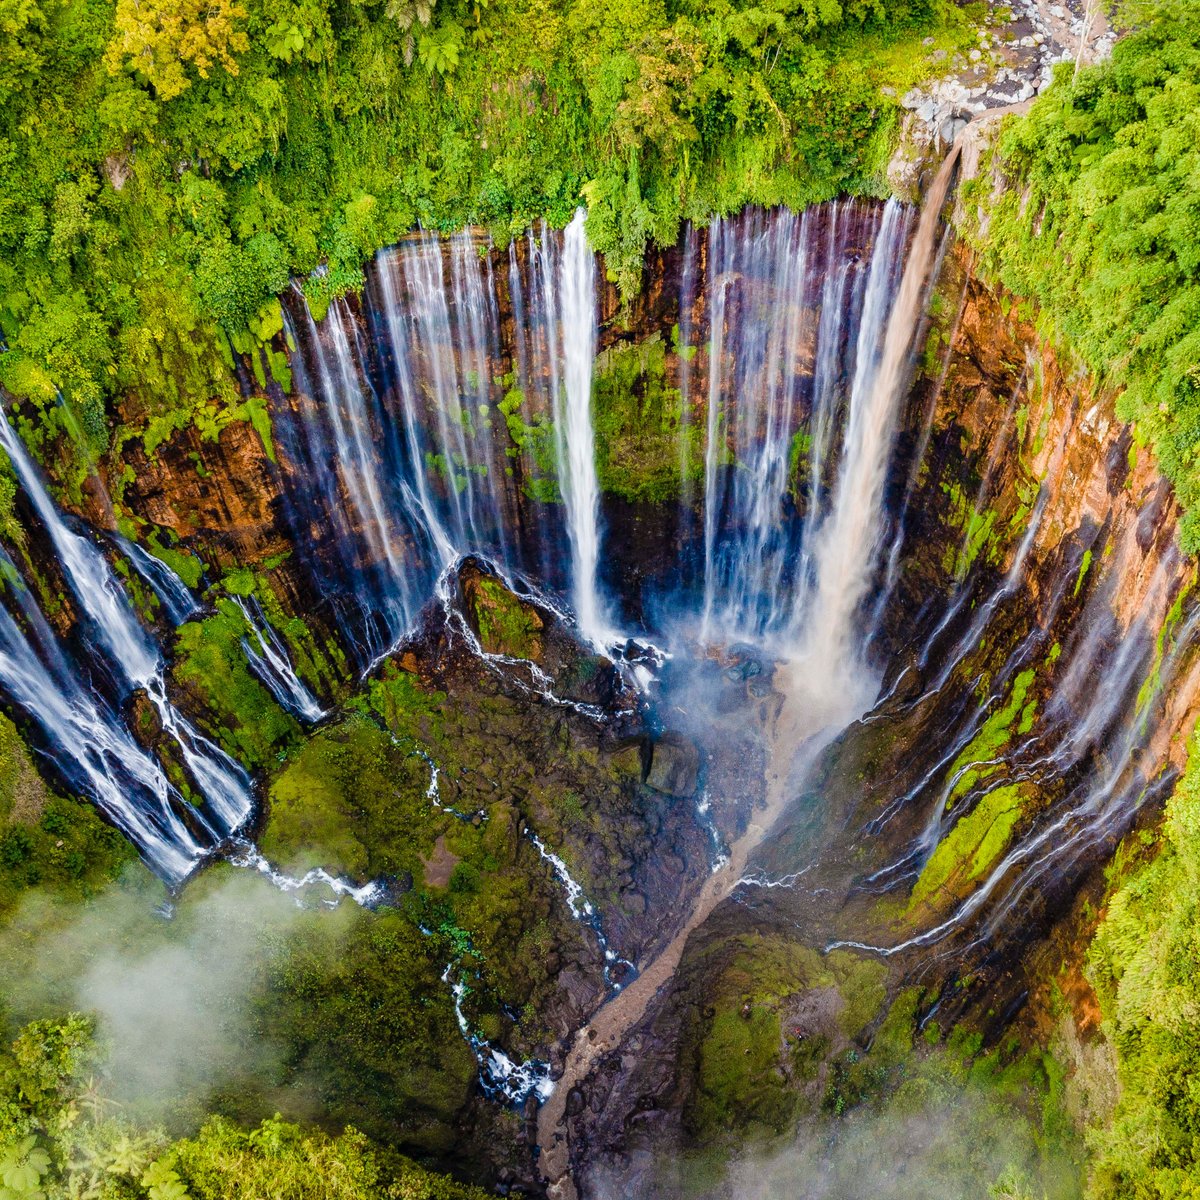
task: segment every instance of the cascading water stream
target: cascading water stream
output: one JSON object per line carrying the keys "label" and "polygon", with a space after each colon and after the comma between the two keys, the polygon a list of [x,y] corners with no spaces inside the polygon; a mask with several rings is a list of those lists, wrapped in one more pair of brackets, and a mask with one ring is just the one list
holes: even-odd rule
{"label": "cascading water stream", "polygon": [[[853,642],[855,614],[870,589],[883,536],[883,496],[901,400],[908,382],[914,340],[932,281],[938,228],[958,156],[954,150],[945,161],[928,193],[887,327],[880,358],[872,371],[862,346],[850,401],[842,464],[829,517],[819,530],[815,559],[816,586],[810,610],[796,611],[804,626],[802,647],[796,658],[805,691],[812,698],[815,685],[833,711],[863,710],[875,696],[876,682],[865,683],[855,699],[847,700],[849,679],[864,678],[867,668]],[[881,303],[874,262],[865,312],[872,312]],[[888,206],[880,241],[887,245],[893,236],[888,223],[900,221],[893,205]],[[864,314],[864,329],[873,322]]]}
{"label": "cascading water stream", "polygon": [[188,805],[167,779],[159,763],[136,742],[97,689],[88,687],[85,673],[69,659],[7,555],[0,551],[6,590],[18,607],[22,624],[4,607],[0,605],[0,685],[37,728],[44,751],[69,785],[90,798],[136,846],[153,868],[168,881],[182,880],[205,850],[180,815]]}
{"label": "cascading water stream", "polygon": [[[792,647],[808,614],[818,536],[830,517],[824,508],[826,466],[835,454],[844,462],[856,453],[852,445],[834,446],[840,409],[864,404],[874,375],[908,231],[908,211],[898,204],[868,210],[846,201],[803,216],[750,212],[731,221],[714,221],[709,234],[709,369],[703,509],[703,593],[700,618],[701,640],[743,638]],[[843,382],[849,374],[855,381],[849,397]],[[807,463],[807,481],[798,475]],[[865,242],[870,254],[856,252]]]}
{"label": "cascading water stream", "polygon": [[200,610],[199,603],[183,581],[168,565],[135,543],[117,534],[115,540],[123,555],[159,598],[172,625],[177,626],[184,623]]}
{"label": "cascading water stream", "polygon": [[131,604],[100,549],[92,541],[70,529],[57,510],[22,442],[4,415],[0,413],[0,445],[5,450],[38,517],[53,544],[63,573],[80,607],[94,650],[101,651],[121,684],[123,698],[136,689],[143,689],[156,708],[164,730],[179,748],[191,776],[206,801],[208,824],[219,837],[240,828],[251,813],[252,803],[249,780],[244,770],[219,748],[196,731],[174,707],[166,695],[163,659],[134,614]]}
{"label": "cascading water stream", "polygon": [[579,210],[565,232],[559,269],[562,387],[555,392],[555,426],[562,488],[572,553],[572,596],[579,627],[587,639],[599,647],[613,637],[598,589],[599,542],[599,490],[591,409],[592,373],[596,347],[596,282],[595,257],[586,241],[584,209]]}
{"label": "cascading water stream", "polygon": [[266,618],[256,597],[233,595],[232,599],[239,609],[254,639],[255,645],[247,638],[242,639],[243,650],[252,669],[264,683],[280,705],[309,724],[314,724],[323,719],[326,714],[312,693],[295,672],[284,646]]}
{"label": "cascading water stream", "polygon": [[[582,209],[561,235],[543,227],[540,238],[531,237],[525,263],[511,247],[507,283],[516,321],[506,393],[496,372],[503,332],[490,259],[466,231],[446,241],[421,233],[380,254],[369,275],[361,316],[345,300],[336,300],[320,324],[308,312],[284,314],[298,401],[276,413],[287,478],[286,501],[296,535],[318,549],[309,554],[313,570],[363,668],[370,668],[408,631],[443,570],[467,554],[479,554],[514,572],[532,568],[547,583],[570,593],[577,621],[587,640],[603,645],[611,623],[599,587],[600,518],[591,397],[597,314],[595,259],[586,242]],[[522,495],[563,500],[561,523],[551,507],[534,529],[522,523]],[[564,531],[570,550],[567,570],[559,539]]]}

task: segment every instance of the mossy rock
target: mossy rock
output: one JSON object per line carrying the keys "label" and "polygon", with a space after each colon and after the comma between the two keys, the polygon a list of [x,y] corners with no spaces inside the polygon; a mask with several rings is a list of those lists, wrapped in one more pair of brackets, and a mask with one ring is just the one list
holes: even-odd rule
{"label": "mossy rock", "polygon": [[301,728],[250,670],[241,642],[250,634],[244,618],[232,600],[220,599],[212,616],[187,622],[177,630],[171,674],[175,682],[186,691],[201,712],[200,724],[227,752],[252,769],[266,766],[276,761],[280,752],[298,740]]}
{"label": "mossy rock", "polygon": [[658,792],[678,798],[687,798],[694,794],[697,786],[700,763],[700,752],[691,740],[681,735],[670,733],[665,733],[653,743],[646,781],[647,785]]}
{"label": "mossy rock", "polygon": [[690,965],[704,1008],[693,1034],[696,1072],[685,1110],[686,1127],[698,1141],[734,1134],[784,1132],[813,1097],[807,1086],[819,1078],[827,1061],[850,1044],[876,1016],[884,1004],[886,967],[876,961],[841,951],[825,957],[808,947],[776,935],[744,934],[715,943]]}
{"label": "mossy rock", "polygon": [[668,386],[667,347],[658,333],[639,343],[614,347],[597,356],[594,371],[594,414],[599,482],[602,489],[632,502],[666,503],[678,497],[683,479],[696,484],[703,476],[702,426],[697,421],[686,421],[680,389]]}
{"label": "mossy rock", "polygon": [[960,818],[951,830],[939,843],[925,864],[912,892],[909,911],[958,896],[986,874],[997,862],[1012,840],[1013,832],[1033,805],[1028,786],[1006,783],[989,791],[970,812]]}
{"label": "mossy rock", "polygon": [[540,662],[543,654],[542,633],[546,624],[535,608],[512,593],[499,578],[485,573],[477,566],[468,563],[459,574],[465,609],[485,651],[489,653]]}

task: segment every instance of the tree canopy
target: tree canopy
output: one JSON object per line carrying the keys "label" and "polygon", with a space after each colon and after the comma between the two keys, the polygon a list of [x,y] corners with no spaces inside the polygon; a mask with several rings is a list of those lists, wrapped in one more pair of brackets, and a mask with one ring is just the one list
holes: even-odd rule
{"label": "tree canopy", "polygon": [[54,437],[65,428],[61,394],[95,457],[108,448],[115,399],[183,425],[198,404],[237,402],[225,341],[264,336],[277,294],[299,277],[317,311],[335,294],[358,287],[364,258],[417,225],[445,230],[476,221],[503,241],[538,217],[564,224],[582,201],[589,205],[589,237],[626,288],[636,283],[646,242],[672,243],[682,221],[759,202],[801,205],[845,191],[878,191],[898,108],[879,88],[902,89],[922,74],[934,48],[960,45],[968,22],[948,0],[347,0],[0,0],[0,328],[9,350],[0,356],[0,383],[41,410],[33,428]]}
{"label": "tree canopy", "polygon": [[994,162],[1006,185],[993,194],[991,179],[980,179],[974,193],[987,222],[979,229],[984,265],[1016,294],[1038,302],[1052,332],[1075,352],[1096,375],[1122,391],[1118,412],[1136,423],[1141,439],[1152,447],[1187,511],[1180,537],[1189,554],[1200,550],[1200,4],[1195,0],[1157,0],[1128,10],[1145,24],[1116,45],[1112,59],[1071,76],[1070,66],[1025,119],[1013,121],[1001,138]]}

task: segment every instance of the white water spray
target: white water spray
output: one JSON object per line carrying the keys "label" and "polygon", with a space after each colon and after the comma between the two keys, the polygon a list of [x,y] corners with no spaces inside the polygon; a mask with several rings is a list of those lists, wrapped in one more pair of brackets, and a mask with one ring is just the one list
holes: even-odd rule
{"label": "white water spray", "polygon": [[128,598],[98,545],[69,528],[54,504],[20,437],[0,412],[0,441],[55,549],[61,568],[87,622],[90,633],[106,656],[126,694],[142,688],[158,712],[164,731],[176,742],[191,775],[206,800],[217,835],[233,832],[243,824],[253,809],[248,775],[236,762],[191,726],[167,699],[163,660],[152,640],[138,622]]}
{"label": "white water spray", "polygon": [[559,273],[562,385],[555,394],[555,423],[561,487],[566,508],[572,555],[572,583],[574,608],[583,635],[596,646],[601,646],[613,636],[599,595],[597,574],[600,554],[599,487],[595,461],[595,444],[591,408],[592,372],[596,349],[596,259],[586,240],[584,210],[579,209],[565,232]]}

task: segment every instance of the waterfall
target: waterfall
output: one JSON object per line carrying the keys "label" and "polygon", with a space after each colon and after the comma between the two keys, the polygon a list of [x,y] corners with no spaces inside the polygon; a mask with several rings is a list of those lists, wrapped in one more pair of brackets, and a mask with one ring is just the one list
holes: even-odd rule
{"label": "waterfall", "polygon": [[595,257],[588,246],[584,226],[585,212],[580,208],[565,232],[560,266],[562,386],[555,396],[555,419],[560,475],[572,553],[573,602],[582,634],[599,647],[612,636],[598,589],[597,575],[600,546],[599,517],[599,486],[595,461],[595,446],[591,407],[592,374],[597,334]]}
{"label": "waterfall", "polygon": [[[874,701],[879,685],[864,658],[854,621],[877,573],[884,528],[884,490],[900,406],[910,378],[913,344],[932,280],[941,214],[958,157],[955,151],[946,159],[927,197],[897,292],[891,280],[905,240],[906,218],[895,201],[887,203],[866,289],[854,381],[851,388],[842,456],[829,515],[817,531],[814,558],[815,588],[797,593],[796,619],[800,632],[796,649],[787,665],[788,687],[804,712],[803,727],[841,727]],[[874,330],[885,324],[882,347],[876,356]],[[896,293],[889,311],[888,296]]]}
{"label": "waterfall", "polygon": [[72,788],[89,797],[136,846],[152,867],[169,882],[184,878],[204,849],[180,816],[189,806],[167,779],[158,763],[135,741],[98,690],[88,686],[86,673],[67,656],[7,555],[0,551],[5,591],[17,604],[24,628],[5,607],[0,606],[0,686],[36,727],[45,754]]}
{"label": "waterfall", "polygon": [[318,722],[326,715],[309,689],[296,674],[284,646],[267,620],[257,597],[233,595],[232,599],[239,609],[257,645],[252,645],[248,639],[242,638],[243,650],[252,669],[267,687],[280,705],[311,725]]}
{"label": "waterfall", "polygon": [[[600,503],[591,408],[592,370],[597,338],[596,268],[580,210],[565,231],[531,233],[524,262],[510,246],[507,284],[516,324],[507,349],[511,378],[501,387],[504,336],[491,257],[466,230],[446,240],[421,231],[378,256],[370,271],[361,316],[346,300],[335,300],[320,324],[307,311],[285,313],[297,402],[274,413],[285,465],[287,506],[297,540],[315,546],[309,562],[363,668],[373,666],[409,629],[443,569],[467,554],[479,554],[509,572],[531,571],[547,584],[569,592],[583,636],[599,644],[605,640],[611,623],[599,587]],[[548,506],[534,528],[521,525],[522,495]],[[551,509],[560,497],[565,518],[558,520]]]}
{"label": "waterfall", "polygon": [[[321,411],[328,428],[313,432],[314,446],[331,439],[336,467],[336,482],[326,485],[338,505],[343,494],[348,501],[349,527],[338,535],[348,549],[360,538],[368,557],[368,570],[358,574],[360,601],[364,610],[383,623],[382,634],[371,624],[366,631],[368,653],[372,660],[385,653],[406,628],[417,608],[406,565],[400,510],[387,484],[379,445],[382,432],[376,402],[359,348],[357,328],[343,300],[332,303],[325,324],[326,339],[322,338],[306,309],[316,377],[312,382],[323,403]],[[327,464],[313,465],[321,474],[329,471]],[[319,424],[315,416],[309,418],[311,427]],[[308,382],[301,371],[300,382]]]}
{"label": "waterfall", "polygon": [[[603,646],[617,622],[600,587],[602,521],[591,382],[598,341],[598,279],[581,209],[561,235],[544,226],[509,247],[505,282],[512,324],[502,321],[490,254],[467,232],[445,239],[419,232],[378,257],[369,274],[362,315],[336,300],[319,326],[306,311],[297,322],[306,332],[292,358],[300,404],[278,415],[297,529],[326,539],[318,573],[368,667],[409,628],[443,567],[472,552],[569,594],[583,636]],[[822,628],[845,652],[851,619],[874,569],[879,493],[887,467],[896,398],[913,338],[929,264],[923,258],[916,293],[902,297],[902,319],[890,325],[912,220],[909,208],[844,201],[799,213],[751,211],[710,225],[704,255],[707,294],[698,296],[702,254],[695,229],[685,235],[681,265],[679,337],[690,349],[680,357],[680,465],[686,469],[692,390],[706,359],[691,365],[691,348],[707,355],[701,531],[703,547],[700,606],[702,637],[766,639],[794,650],[808,626],[831,618],[833,598],[853,599],[845,614]],[[682,504],[688,509],[692,484],[682,480]]]}
{"label": "waterfall", "polygon": [[685,515],[683,529],[686,537],[691,535],[691,512],[694,488],[689,471],[689,452],[691,409],[692,361],[696,348],[693,344],[695,325],[693,309],[696,299],[696,281],[699,235],[694,224],[689,220],[685,226],[680,280],[678,333],[680,410],[679,449],[681,510]]}
{"label": "waterfall", "polygon": [[865,279],[856,262],[846,255],[843,247],[849,221],[853,215],[851,207],[845,203],[834,205],[829,223],[816,343],[805,516],[800,541],[802,587],[810,577],[812,553],[816,531],[824,515],[826,465],[832,454],[841,394],[838,385],[842,370],[842,326],[861,312],[862,295],[858,292],[850,299],[851,309],[846,311],[847,289],[853,275],[856,283]]}
{"label": "waterfall", "polygon": [[177,626],[182,624],[199,611],[199,604],[182,579],[164,562],[135,543],[118,534],[114,539],[122,554],[157,595],[172,625]]}
{"label": "waterfall", "polygon": [[[945,161],[927,197],[891,315],[879,362],[872,372],[866,368],[862,351],[851,395],[845,454],[831,514],[821,529],[815,555],[817,583],[812,616],[807,618],[806,651],[820,655],[829,664],[846,662],[851,655],[848,644],[853,616],[868,591],[874,574],[876,553],[883,535],[882,500],[899,407],[908,380],[913,343],[931,279],[939,222],[958,154],[953,152]],[[873,267],[863,327],[870,327],[883,303]],[[892,228],[899,223],[895,201],[885,211],[883,244],[894,244]]]}
{"label": "waterfall", "polygon": [[85,619],[85,635],[99,661],[107,661],[125,698],[136,689],[143,689],[158,712],[164,731],[175,741],[192,778],[205,799],[210,827],[219,836],[238,829],[251,813],[252,801],[248,777],[241,767],[188,723],[167,698],[162,658],[147,632],[140,626],[128,598],[100,549],[88,538],[70,529],[56,508],[22,442],[4,414],[0,413],[0,444],[9,456],[24,490],[53,545],[62,571]]}
{"label": "waterfall", "polygon": [[[700,623],[702,639],[739,637],[793,645],[808,610],[809,577],[824,516],[825,476],[834,452],[839,410],[864,396],[873,377],[907,233],[908,211],[894,203],[881,210],[844,202],[803,214],[749,212],[731,220],[714,220],[709,233],[709,368],[703,513],[703,592]],[[839,455],[844,462],[859,453],[847,435]],[[853,371],[855,384],[849,401],[845,396],[845,380]]]}
{"label": "waterfall", "polygon": [[[817,528],[812,554],[815,586],[797,589],[793,605],[795,621],[803,627],[804,655],[818,655],[823,665],[832,668],[843,666],[856,656],[849,644],[854,616],[871,583],[881,531],[881,504],[900,392],[899,369],[904,365],[923,296],[900,293],[893,303],[895,268],[906,231],[905,214],[894,200],[886,206],[866,286],[854,375],[850,391],[841,460],[828,516]],[[920,249],[914,245],[909,259],[910,269]],[[882,353],[878,344],[881,331],[885,331]]]}

